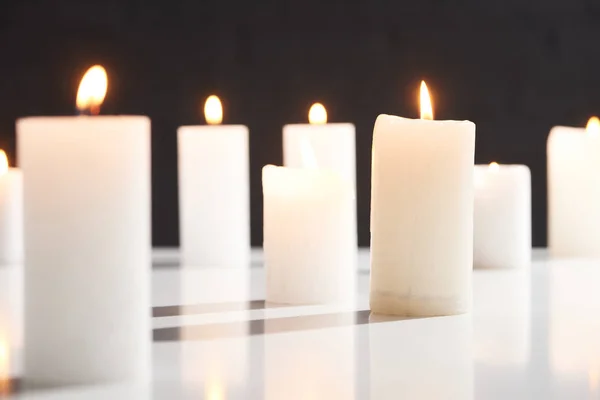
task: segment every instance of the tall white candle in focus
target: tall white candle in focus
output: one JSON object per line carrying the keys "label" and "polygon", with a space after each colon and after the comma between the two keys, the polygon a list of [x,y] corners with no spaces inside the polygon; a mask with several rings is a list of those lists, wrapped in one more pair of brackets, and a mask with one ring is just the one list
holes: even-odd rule
{"label": "tall white candle in focus", "polygon": [[[48,385],[67,384],[90,384],[121,381],[147,381],[149,377],[151,341],[150,306],[151,231],[150,226],[150,120],[143,116],[81,116],[77,117],[38,117],[19,119],[17,123],[19,160],[24,176],[25,289],[25,379],[28,383]],[[97,111],[106,91],[106,75],[102,67],[93,67],[83,79],[78,96],[78,107],[82,107],[81,98],[85,97],[87,107]],[[100,90],[101,96],[86,95],[85,90]]]}
{"label": "tall white candle in focus", "polygon": [[386,115],[378,116],[374,129],[372,177],[371,222],[371,281],[370,298],[371,310],[376,313],[410,316],[430,316],[460,314],[471,309],[471,283],[473,248],[473,182],[475,125],[468,121],[433,121],[429,96],[423,82],[421,93],[421,106],[422,120],[415,120]]}
{"label": "tall white candle in focus", "polygon": [[531,259],[531,180],[529,168],[524,165],[500,165],[493,163],[489,165],[475,165],[474,239],[474,258],[473,263],[475,268],[517,268],[529,266]]}
{"label": "tall white candle in focus", "polygon": [[266,299],[270,302],[290,304],[316,304],[345,302],[351,299],[353,294],[356,270],[356,250],[352,228],[354,208],[353,191],[352,185],[336,173],[328,170],[290,168],[268,165],[263,168],[264,219],[264,248],[267,279],[266,288]]}
{"label": "tall white candle in focus", "polygon": [[15,264],[23,262],[23,210],[22,187],[23,183],[22,174],[20,170],[16,168],[9,168],[7,158],[5,152],[0,149],[0,264]]}
{"label": "tall white candle in focus", "polygon": [[180,236],[183,264],[203,266],[248,266],[250,261],[249,169],[248,128],[242,125],[220,125],[222,118],[222,106],[217,96],[210,96],[206,102],[205,113],[209,126],[183,126],[178,129],[179,189],[180,219]]}
{"label": "tall white candle in focus", "polygon": [[355,137],[355,126],[350,123],[328,123],[326,109],[322,104],[316,103],[311,106],[308,117],[309,124],[288,124],[283,127],[283,152],[284,166],[295,168],[304,168],[303,146],[310,145],[319,169],[328,169],[336,172],[350,183],[356,192],[356,160]]}
{"label": "tall white candle in focus", "polygon": [[587,129],[557,126],[551,130],[547,144],[548,174],[548,245],[551,255],[562,257],[600,257],[600,172],[600,121],[595,116],[589,120]]}

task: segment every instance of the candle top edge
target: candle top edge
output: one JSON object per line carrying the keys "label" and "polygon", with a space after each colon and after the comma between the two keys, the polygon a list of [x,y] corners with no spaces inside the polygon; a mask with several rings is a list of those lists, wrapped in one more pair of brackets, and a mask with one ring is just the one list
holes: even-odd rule
{"label": "candle top edge", "polygon": [[326,128],[341,127],[350,127],[355,128],[355,124],[350,122],[328,122],[324,124],[297,123],[292,123],[283,125],[284,129],[288,128],[307,127],[312,127],[317,129],[321,128],[322,129]]}
{"label": "candle top edge", "polygon": [[[508,164],[498,163],[498,167],[501,168],[523,168],[521,167],[530,168],[525,164]],[[475,167],[486,167],[486,168],[490,166],[489,162],[488,164],[475,164]]]}
{"label": "candle top edge", "polygon": [[475,123],[469,120],[430,120],[415,118],[409,118],[403,117],[387,114],[380,114],[376,119],[384,119],[391,123],[422,123],[437,124],[460,125],[471,125],[475,126]]}
{"label": "candle top edge", "polygon": [[149,116],[143,115],[138,115],[121,114],[117,115],[69,115],[47,116],[27,116],[18,118],[17,121],[32,120],[45,120],[69,119],[75,118],[84,120],[87,119],[99,119],[122,118],[135,118],[146,119],[150,120]]}
{"label": "candle top edge", "polygon": [[576,127],[570,126],[556,125],[551,128],[550,133],[554,132],[565,133],[583,133],[587,130],[586,129],[585,127]]}
{"label": "candle top edge", "polygon": [[180,129],[212,129],[217,128],[215,129],[224,128],[243,128],[247,130],[248,130],[248,126],[247,125],[239,124],[198,124],[196,125],[182,125],[178,127],[178,131]]}

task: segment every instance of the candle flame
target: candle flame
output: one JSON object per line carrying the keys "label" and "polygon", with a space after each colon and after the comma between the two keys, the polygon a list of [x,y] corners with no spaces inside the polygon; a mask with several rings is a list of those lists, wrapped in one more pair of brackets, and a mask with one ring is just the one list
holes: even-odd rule
{"label": "candle flame", "polygon": [[592,116],[589,120],[586,127],[586,131],[587,133],[597,135],[600,131],[600,120],[597,116]]}
{"label": "candle flame", "polygon": [[490,170],[495,172],[499,170],[499,164],[496,162],[492,162],[489,164],[489,168]]}
{"label": "candle flame", "polygon": [[215,95],[210,95],[207,99],[205,103],[204,110],[205,118],[207,123],[211,125],[217,125],[222,123],[223,115],[223,110],[221,102],[219,98]]}
{"label": "candle flame", "polygon": [[420,88],[420,119],[429,120],[433,120],[433,111],[431,98],[425,81],[422,81]]}
{"label": "candle flame", "polygon": [[106,95],[108,83],[106,71],[101,65],[95,65],[87,70],[81,81],[77,94],[76,103],[77,109],[81,112],[89,111],[91,115],[96,115],[100,112],[100,107]]}
{"label": "candle flame", "polygon": [[311,107],[309,111],[308,118],[310,124],[327,124],[327,113],[325,107],[320,103],[314,103]]}
{"label": "candle flame", "polygon": [[9,168],[9,165],[7,156],[4,150],[0,150],[0,175],[3,175],[7,173]]}

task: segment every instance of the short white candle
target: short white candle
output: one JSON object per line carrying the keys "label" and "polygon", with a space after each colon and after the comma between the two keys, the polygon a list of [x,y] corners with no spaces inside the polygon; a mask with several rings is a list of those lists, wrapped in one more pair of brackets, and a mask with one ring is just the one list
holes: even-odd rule
{"label": "short white candle", "polygon": [[7,158],[5,152],[0,149],[0,264],[8,265],[21,263],[23,260],[23,234],[22,175],[21,171],[16,168],[9,168]]}
{"label": "short white candle", "polygon": [[[375,123],[373,145],[371,218],[371,283],[370,298],[371,310],[376,313],[410,316],[430,316],[460,314],[471,309],[471,283],[473,248],[473,182],[475,125],[468,121],[449,121],[415,120],[380,114]],[[422,85],[421,96],[422,102],[421,111],[423,119],[433,119],[426,86]]]}
{"label": "short white candle", "polygon": [[[308,116],[309,124],[288,124],[283,127],[283,152],[284,166],[295,168],[305,168],[304,147],[309,145],[314,155],[315,161],[319,169],[328,169],[336,172],[349,181],[356,192],[356,161],[355,138],[355,126],[350,123],[327,123],[327,113],[325,108],[321,103],[316,103],[311,106]],[[353,241],[357,245],[356,199],[353,226],[354,237]]]}
{"label": "short white candle", "polygon": [[529,265],[531,260],[531,180],[529,168],[524,165],[500,165],[495,162],[488,165],[475,165],[474,240],[474,258],[473,262],[475,268],[520,268]]}
{"label": "short white candle", "polygon": [[548,180],[548,245],[551,255],[561,257],[600,257],[600,172],[600,122],[594,117],[589,120],[587,129],[557,126],[551,130],[547,144]]}
{"label": "short white candle", "polygon": [[267,279],[266,298],[268,302],[291,304],[311,304],[334,303],[348,301],[354,292],[356,250],[352,228],[354,208],[353,189],[351,184],[333,171],[310,169],[298,169],[268,165],[263,168],[264,220],[264,248]]}
{"label": "short white candle", "polygon": [[[36,117],[17,120],[18,157],[24,176],[25,298],[25,348],[24,365],[26,382],[45,385],[78,384],[148,380],[151,364],[150,288],[151,248],[150,209],[150,120],[143,116],[82,116],[78,117]],[[100,104],[106,91],[106,74],[100,66],[91,68],[82,81],[78,95],[78,108]],[[99,90],[99,97],[85,90]]]}
{"label": "short white candle", "polygon": [[222,107],[219,99],[214,95],[207,99],[205,106],[205,115],[209,126],[181,126],[178,131],[179,184],[180,224],[180,238],[183,264],[198,266],[248,266],[250,261],[249,169],[248,128],[242,125],[220,125],[222,118]]}

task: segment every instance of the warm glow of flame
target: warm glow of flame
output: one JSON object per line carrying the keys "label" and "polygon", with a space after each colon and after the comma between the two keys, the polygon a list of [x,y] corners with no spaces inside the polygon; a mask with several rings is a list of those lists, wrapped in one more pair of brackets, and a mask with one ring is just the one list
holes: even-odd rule
{"label": "warm glow of flame", "polygon": [[598,390],[600,381],[600,370],[596,367],[591,367],[588,371],[588,384],[591,394],[595,394]]}
{"label": "warm glow of flame", "polygon": [[300,152],[301,160],[303,168],[308,169],[318,169],[318,164],[314,150],[308,137],[304,136],[301,139],[300,148]]}
{"label": "warm glow of flame", "polygon": [[206,390],[206,399],[209,400],[224,400],[225,398],[224,387],[220,384],[217,382],[212,382],[207,385]]}
{"label": "warm glow of flame", "polygon": [[6,153],[3,151],[5,150],[0,150],[0,175],[3,175],[8,172],[9,166],[8,159]]}
{"label": "warm glow of flame", "polygon": [[600,132],[600,120],[598,117],[594,116],[589,119],[589,120],[586,127],[586,132],[590,134],[599,134]]}
{"label": "warm glow of flame", "polygon": [[10,354],[7,341],[3,339],[0,339],[0,394],[4,399],[4,396],[11,393],[10,360]]}
{"label": "warm glow of flame", "polygon": [[77,108],[80,112],[88,111],[95,116],[99,113],[100,107],[106,95],[108,84],[107,75],[105,69],[99,65],[95,65],[88,69],[81,81],[77,94],[76,104]]}
{"label": "warm glow of flame", "polygon": [[496,162],[492,162],[489,164],[489,168],[490,170],[495,172],[499,170],[499,164]]}
{"label": "warm glow of flame", "polygon": [[425,81],[422,81],[420,88],[420,119],[429,120],[433,120],[433,111],[431,98]]}
{"label": "warm glow of flame", "polygon": [[308,118],[310,124],[327,124],[327,113],[325,107],[320,103],[314,103],[311,107],[309,111]]}
{"label": "warm glow of flame", "polygon": [[216,125],[221,123],[223,119],[223,110],[221,102],[219,98],[215,95],[210,95],[207,99],[205,103],[204,110],[205,118],[207,123],[211,125]]}

